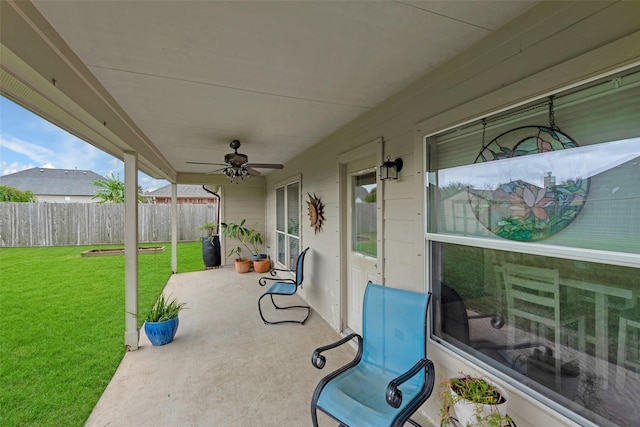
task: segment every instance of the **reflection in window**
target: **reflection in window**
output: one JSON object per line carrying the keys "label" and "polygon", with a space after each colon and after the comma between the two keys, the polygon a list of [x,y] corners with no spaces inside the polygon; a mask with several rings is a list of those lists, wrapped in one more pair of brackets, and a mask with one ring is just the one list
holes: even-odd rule
{"label": "reflection in window", "polygon": [[508,373],[522,383],[564,406],[580,409],[576,412],[602,426],[605,419],[620,425],[635,425],[640,419],[629,420],[630,413],[614,409],[620,407],[635,407],[640,379],[638,372],[638,328],[628,328],[620,335],[620,320],[632,317],[637,312],[638,296],[637,270],[631,268],[434,242],[431,249],[433,265],[442,265],[442,270],[433,281],[434,297],[442,302],[434,312],[434,332],[437,337]]}
{"label": "reflection in window", "polygon": [[530,241],[549,238],[545,243],[640,253],[640,222],[628,214],[640,211],[640,138],[624,140],[489,162],[442,169],[437,172],[437,180],[439,213],[436,231],[441,233],[472,234],[494,238],[499,237],[522,241]]}
{"label": "reflection in window", "polygon": [[624,77],[625,85],[615,88],[607,81],[595,82],[589,87],[554,96],[555,118],[565,136],[555,134],[556,128],[541,126],[547,118],[547,109],[532,106],[428,138],[427,229],[424,246],[430,255],[429,284],[434,294],[433,336],[443,344],[514,379],[514,384],[526,393],[532,389],[548,399],[541,401],[579,422],[583,416],[597,425],[640,425],[640,412],[626,409],[637,407],[637,390],[640,386],[640,281],[640,129],[640,73],[629,72]]}
{"label": "reflection in window", "polygon": [[362,174],[352,176],[352,251],[372,257],[376,257],[377,253],[377,195],[376,170]]}

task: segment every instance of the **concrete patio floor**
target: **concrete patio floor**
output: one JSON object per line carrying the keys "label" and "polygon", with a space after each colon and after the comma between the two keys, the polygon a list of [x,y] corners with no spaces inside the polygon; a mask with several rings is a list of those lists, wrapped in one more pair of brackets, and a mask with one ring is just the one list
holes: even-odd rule
{"label": "concrete patio floor", "polygon": [[[327,366],[322,370],[315,369],[310,362],[312,351],[319,346],[333,342],[341,337],[314,311],[305,325],[290,324],[266,325],[260,319],[257,308],[257,301],[263,290],[257,282],[262,275],[257,273],[237,274],[231,266],[219,269],[173,275],[164,291],[187,303],[188,309],[180,313],[180,325],[174,341],[166,346],[152,347],[141,329],[139,350],[127,353],[110,383],[87,421],[86,426],[310,426],[310,400],[317,382],[326,374],[350,360],[356,350],[347,346],[329,352]],[[323,415],[319,423],[329,426],[337,424]],[[301,310],[288,315],[305,315]],[[302,300],[294,295],[296,304]]]}

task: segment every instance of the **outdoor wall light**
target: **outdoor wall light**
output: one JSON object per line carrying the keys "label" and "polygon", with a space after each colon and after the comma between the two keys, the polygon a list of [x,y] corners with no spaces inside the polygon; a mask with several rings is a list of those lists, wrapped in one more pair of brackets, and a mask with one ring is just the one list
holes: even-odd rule
{"label": "outdoor wall light", "polygon": [[380,180],[384,181],[391,180],[398,180],[398,174],[402,169],[403,165],[403,161],[400,157],[392,161],[389,155],[386,160],[380,167]]}

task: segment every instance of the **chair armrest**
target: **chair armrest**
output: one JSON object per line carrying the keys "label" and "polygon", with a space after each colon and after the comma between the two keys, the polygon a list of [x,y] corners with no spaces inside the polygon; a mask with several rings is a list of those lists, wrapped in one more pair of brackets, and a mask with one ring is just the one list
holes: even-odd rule
{"label": "chair armrest", "polygon": [[275,277],[278,273],[277,273],[278,271],[282,272],[295,273],[295,271],[290,269],[280,269],[272,268],[270,271],[270,275]]}
{"label": "chair armrest", "polygon": [[423,369],[425,369],[425,381],[429,380],[430,386],[433,387],[434,365],[429,359],[421,359],[409,370],[398,377],[389,382],[386,392],[386,400],[389,405],[395,408],[399,408],[402,403],[402,392],[399,388],[399,386],[421,371]]}
{"label": "chair armrest", "polygon": [[493,328],[498,329],[503,328],[501,327],[505,324],[503,316],[500,314],[480,314],[476,315],[470,315],[469,314],[468,319],[472,319],[491,318],[490,322]]}
{"label": "chair armrest", "polygon": [[291,283],[295,284],[296,283],[294,279],[289,278],[269,277],[261,277],[259,280],[259,285],[261,286],[265,286],[268,282],[267,283],[268,280],[273,281],[275,281],[287,283]]}
{"label": "chair armrest", "polygon": [[362,338],[359,334],[351,333],[345,337],[331,344],[321,347],[317,348],[314,352],[312,356],[312,365],[318,369],[323,369],[326,363],[326,357],[320,354],[323,352],[335,348],[344,344],[354,338],[357,338],[358,342],[358,352],[352,362],[359,362],[362,356],[363,351]]}

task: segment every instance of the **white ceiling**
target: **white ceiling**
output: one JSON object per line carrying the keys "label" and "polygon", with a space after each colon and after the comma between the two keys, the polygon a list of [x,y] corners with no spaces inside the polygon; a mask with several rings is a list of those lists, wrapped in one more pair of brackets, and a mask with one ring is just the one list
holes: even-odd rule
{"label": "white ceiling", "polygon": [[86,1],[34,1],[38,9],[157,148],[177,172],[206,172],[216,168],[212,166],[190,165],[186,161],[207,161],[221,163],[232,139],[239,139],[250,161],[262,163],[284,163],[473,44],[532,6],[534,1]]}

